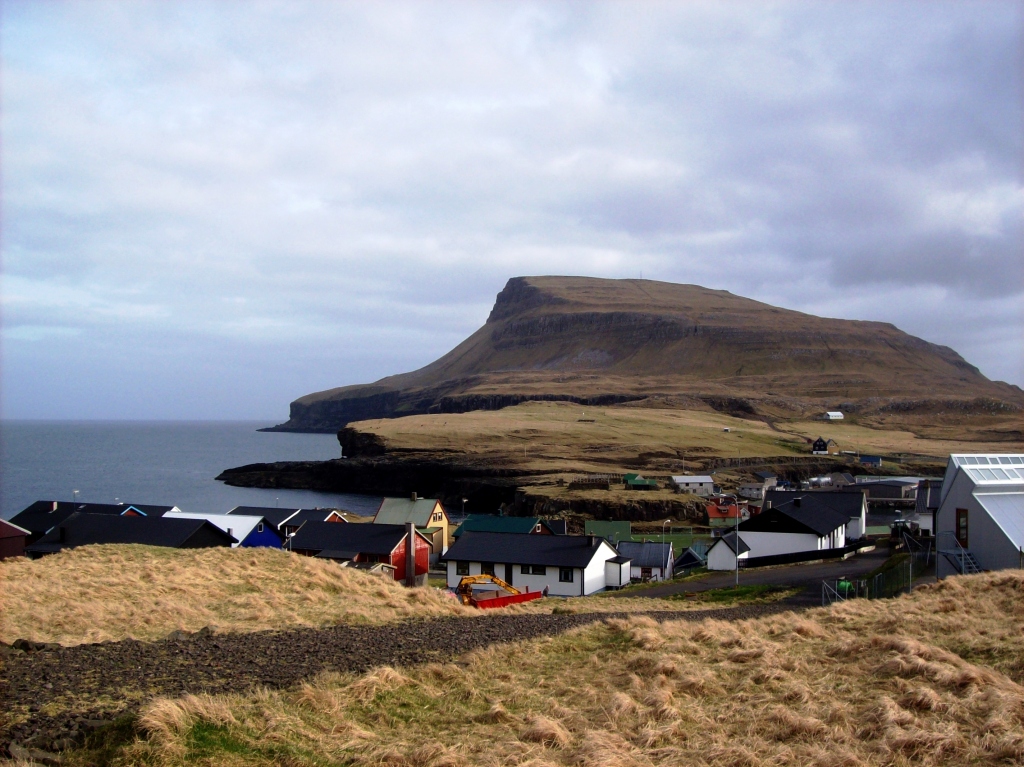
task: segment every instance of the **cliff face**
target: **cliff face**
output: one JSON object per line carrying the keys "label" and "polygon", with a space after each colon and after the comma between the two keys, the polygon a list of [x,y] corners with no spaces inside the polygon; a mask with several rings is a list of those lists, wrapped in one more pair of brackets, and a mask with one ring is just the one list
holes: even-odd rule
{"label": "cliff face", "polygon": [[699,394],[748,400],[770,395],[805,399],[812,410],[827,402],[856,407],[857,400],[952,399],[987,397],[1024,405],[1020,389],[990,381],[951,349],[908,335],[890,324],[820,318],[697,286],[647,281],[560,277],[513,277],[498,296],[487,323],[449,353],[424,368],[366,385],[352,386],[306,395],[292,403],[289,421],[278,429],[333,432],[351,421],[425,413],[499,408],[532,399],[565,400],[591,404],[612,404],[650,397]]}

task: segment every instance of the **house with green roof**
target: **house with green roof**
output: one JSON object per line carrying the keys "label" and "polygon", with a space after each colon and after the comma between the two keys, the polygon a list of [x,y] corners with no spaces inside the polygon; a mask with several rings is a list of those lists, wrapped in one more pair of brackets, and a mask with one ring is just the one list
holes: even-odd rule
{"label": "house with green roof", "polygon": [[450,521],[448,515],[440,501],[436,499],[419,498],[416,493],[412,493],[409,498],[384,498],[373,519],[373,524],[398,524],[403,525],[412,522],[420,533],[424,535],[432,544],[431,562],[435,561],[447,550],[450,539]]}
{"label": "house with green roof", "polygon": [[453,539],[457,540],[463,532],[471,531],[476,532],[487,532],[521,534],[535,534],[550,535],[555,533],[541,518],[531,517],[517,517],[490,515],[469,515],[466,519],[452,534]]}

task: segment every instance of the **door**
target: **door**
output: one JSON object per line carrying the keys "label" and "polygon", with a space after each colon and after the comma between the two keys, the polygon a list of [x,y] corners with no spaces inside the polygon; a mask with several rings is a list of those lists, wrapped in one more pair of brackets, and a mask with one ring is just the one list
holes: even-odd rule
{"label": "door", "polygon": [[505,568],[504,581],[510,585],[514,585],[513,582],[513,574],[514,566],[511,564],[505,564]]}
{"label": "door", "polygon": [[957,508],[956,511],[956,538],[959,544],[964,548],[969,548],[968,521],[968,509]]}

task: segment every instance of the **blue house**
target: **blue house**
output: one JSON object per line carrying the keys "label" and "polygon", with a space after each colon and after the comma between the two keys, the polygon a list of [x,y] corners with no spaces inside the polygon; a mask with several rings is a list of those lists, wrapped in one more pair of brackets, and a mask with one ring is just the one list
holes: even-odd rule
{"label": "blue house", "polygon": [[181,512],[167,513],[165,518],[173,518],[205,520],[226,532],[239,541],[232,547],[259,547],[282,548],[284,544],[285,534],[263,516],[230,514],[205,514]]}

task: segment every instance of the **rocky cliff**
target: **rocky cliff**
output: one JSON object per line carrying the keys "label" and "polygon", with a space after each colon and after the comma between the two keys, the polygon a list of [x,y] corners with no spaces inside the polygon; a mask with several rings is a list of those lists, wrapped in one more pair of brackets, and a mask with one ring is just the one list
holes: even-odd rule
{"label": "rocky cliff", "polygon": [[890,324],[822,318],[775,307],[728,293],[695,286],[648,281],[561,277],[512,278],[500,293],[485,324],[452,351],[422,369],[375,382],[314,393],[292,402],[289,421],[276,429],[332,432],[353,421],[415,414],[501,408],[529,400],[559,400],[601,405],[685,396],[739,402],[755,413],[758,399],[783,396],[799,401],[810,411],[840,404],[854,411],[861,403],[898,408],[901,401],[927,402],[941,412],[947,403],[982,397],[1016,408],[1024,405],[1021,389],[989,380],[953,350],[909,335]]}

